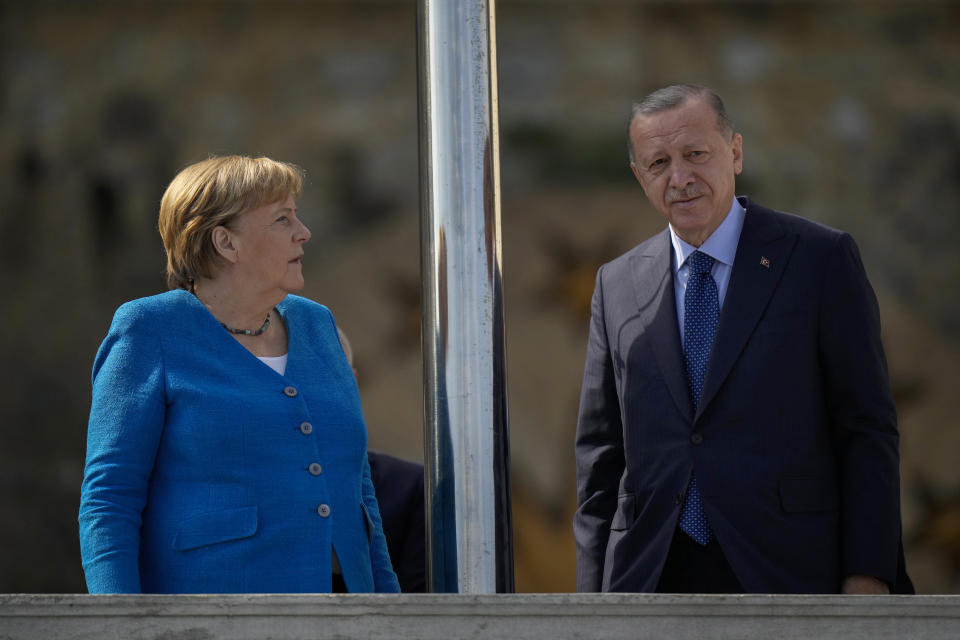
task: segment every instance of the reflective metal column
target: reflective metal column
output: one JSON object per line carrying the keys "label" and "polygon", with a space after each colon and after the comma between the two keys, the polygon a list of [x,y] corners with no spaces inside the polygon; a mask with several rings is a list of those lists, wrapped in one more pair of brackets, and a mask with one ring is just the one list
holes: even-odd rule
{"label": "reflective metal column", "polygon": [[418,13],[420,122],[422,325],[424,372],[425,448],[429,588],[435,592],[488,593],[514,591],[501,271],[499,177],[494,0],[419,0]]}

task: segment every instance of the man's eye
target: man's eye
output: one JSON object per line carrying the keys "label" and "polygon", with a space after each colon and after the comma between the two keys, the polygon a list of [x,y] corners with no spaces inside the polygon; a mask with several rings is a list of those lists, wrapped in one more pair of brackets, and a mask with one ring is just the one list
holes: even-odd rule
{"label": "man's eye", "polygon": [[655,160],[650,164],[649,169],[654,170],[660,168],[666,163],[666,159],[660,158]]}

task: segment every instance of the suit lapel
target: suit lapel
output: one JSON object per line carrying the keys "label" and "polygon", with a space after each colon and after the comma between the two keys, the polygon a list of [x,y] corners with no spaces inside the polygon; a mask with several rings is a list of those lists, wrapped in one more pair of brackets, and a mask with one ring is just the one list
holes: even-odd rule
{"label": "suit lapel", "polygon": [[786,233],[770,212],[747,202],[747,211],[724,303],[719,319],[714,345],[705,375],[700,403],[695,420],[700,416],[718,391],[756,326],[780,280],[795,245],[796,237]]}
{"label": "suit lapel", "polygon": [[694,418],[684,373],[677,317],[671,260],[672,256],[669,231],[665,231],[644,244],[643,250],[630,257],[630,271],[634,284],[636,300],[641,320],[646,329],[646,334],[665,382],[679,410],[689,421]]}

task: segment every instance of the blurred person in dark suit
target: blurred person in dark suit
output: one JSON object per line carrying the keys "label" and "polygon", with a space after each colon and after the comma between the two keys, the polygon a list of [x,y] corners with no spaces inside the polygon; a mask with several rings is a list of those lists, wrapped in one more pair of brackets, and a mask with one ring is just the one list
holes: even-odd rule
{"label": "blurred person in dark suit", "polygon": [[742,138],[730,122],[721,99],[708,88],[678,84],[654,92],[634,106],[628,130],[631,167],[649,201],[668,221],[667,229],[598,269],[575,445],[578,481],[578,508],[574,519],[578,591],[824,593],[880,594],[913,591],[902,562],[898,430],[882,344],[878,306],[853,239],[845,233],[735,197],[735,179],[743,167]]}
{"label": "blurred person in dark suit", "polygon": [[405,593],[426,592],[426,572],[424,474],[423,465],[371,450],[367,450],[371,475],[380,509],[381,517],[393,568],[399,580],[401,591]]}
{"label": "blurred person in dark suit", "polygon": [[355,378],[341,348],[332,314],[325,306],[295,295],[304,285],[301,260],[311,233],[297,215],[296,199],[302,188],[302,171],[293,165],[265,158],[213,157],[186,167],[170,183],[160,203],[159,226],[167,256],[168,292],[122,304],[95,358],[86,460],[79,513],[81,555],[90,593],[398,592],[400,588],[390,562],[366,454],[367,435]]}
{"label": "blurred person in dark suit", "polygon": [[[426,575],[424,465],[368,449],[370,469],[393,567],[403,593],[426,592]],[[338,328],[341,343],[347,359],[355,375],[357,374],[352,346],[344,332]]]}

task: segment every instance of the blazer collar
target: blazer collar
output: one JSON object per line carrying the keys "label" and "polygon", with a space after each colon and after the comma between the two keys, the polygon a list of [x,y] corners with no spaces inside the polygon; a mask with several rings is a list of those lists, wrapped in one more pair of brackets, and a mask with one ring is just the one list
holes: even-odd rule
{"label": "blazer collar", "polygon": [[629,257],[629,270],[633,280],[636,302],[641,321],[645,326],[651,348],[662,376],[679,411],[688,421],[694,418],[685,377],[682,356],[682,348],[677,321],[673,276],[670,230],[666,229],[642,244]]}
{"label": "blazer collar", "polygon": [[701,397],[694,421],[701,415],[719,390],[763,314],[772,295],[781,279],[796,242],[796,236],[786,232],[771,210],[754,204],[742,197],[741,202],[747,210],[723,307],[720,314],[714,345],[705,374]]}

